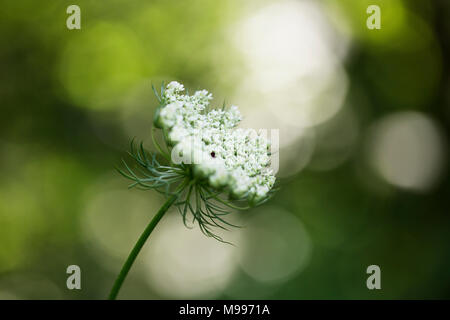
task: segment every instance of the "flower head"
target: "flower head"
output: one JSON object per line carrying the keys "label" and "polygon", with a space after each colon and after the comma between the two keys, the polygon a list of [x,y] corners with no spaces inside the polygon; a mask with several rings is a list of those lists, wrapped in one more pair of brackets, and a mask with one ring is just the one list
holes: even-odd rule
{"label": "flower head", "polygon": [[[193,95],[185,94],[183,84],[174,81],[161,88],[160,95],[154,90],[160,104],[155,114],[154,125],[162,130],[167,152],[155,142],[159,150],[170,161],[170,166],[161,166],[154,156],[150,159],[142,147],[136,152],[132,146],[131,156],[147,171],[145,177],[139,177],[127,166],[126,176],[134,181],[133,186],[169,191],[172,183],[182,180],[187,184],[180,192],[178,206],[185,222],[187,213],[192,212],[194,223],[196,220],[204,233],[217,238],[210,230],[211,226],[223,227],[223,224],[228,224],[221,216],[227,213],[223,207],[242,209],[262,203],[272,194],[275,178],[270,168],[270,144],[263,134],[254,130],[236,128],[241,120],[241,115],[237,106],[232,106],[227,109],[210,109],[212,94],[205,90],[196,91]],[[232,202],[246,202],[247,207],[237,206]]]}
{"label": "flower head", "polygon": [[234,129],[242,119],[237,106],[231,106],[228,110],[214,109],[206,112],[212,98],[212,94],[205,90],[197,91],[191,96],[183,93],[185,87],[177,82],[170,82],[164,93],[163,100],[169,102],[161,107],[158,120],[160,127],[167,132],[169,143],[173,145],[175,151],[183,154],[183,163],[192,165],[196,177],[206,179],[212,188],[224,188],[235,198],[246,198],[256,203],[265,198],[275,182],[275,178],[270,169],[269,144],[265,138],[254,130]]}

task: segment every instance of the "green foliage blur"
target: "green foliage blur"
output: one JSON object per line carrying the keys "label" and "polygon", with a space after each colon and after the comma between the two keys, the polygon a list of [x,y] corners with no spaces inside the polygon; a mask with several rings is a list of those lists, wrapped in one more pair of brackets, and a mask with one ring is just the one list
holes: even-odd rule
{"label": "green foliage blur", "polygon": [[[115,172],[133,137],[143,141],[148,149],[153,151],[150,136],[153,113],[157,105],[150,86],[177,79],[192,90],[206,88],[214,94],[216,106],[224,100],[241,106],[253,125],[272,128],[296,128],[294,138],[280,135],[280,192],[265,206],[235,215],[250,230],[237,240],[238,248],[225,248],[200,234],[198,229],[186,230],[174,211],[176,230],[163,224],[159,233],[145,246],[150,251],[139,257],[119,297],[125,299],[212,298],[233,299],[411,299],[450,298],[450,184],[446,156],[450,124],[449,66],[450,52],[450,1],[355,0],[306,2],[320,9],[331,29],[342,35],[347,51],[329,88],[346,84],[337,112],[304,129],[314,137],[314,151],[309,150],[295,122],[298,109],[294,102],[280,95],[271,100],[264,84],[278,83],[277,66],[263,50],[274,50],[276,56],[288,54],[266,35],[277,29],[269,23],[259,26],[250,18],[263,7],[279,3],[295,6],[306,1],[224,1],[202,0],[56,1],[4,0],[0,6],[0,101],[0,299],[104,299],[133,243],[164,200],[161,195],[127,189],[127,183]],[[396,149],[370,149],[380,141],[395,140],[370,138],[391,131],[377,125],[394,114],[403,116],[412,112],[419,125],[416,129],[424,144],[413,145],[411,154],[396,153]],[[241,21],[249,21],[251,32],[262,35],[254,52],[236,45],[232,39],[241,37]],[[82,269],[82,290],[68,290],[66,268],[74,263]],[[368,4],[380,5],[382,29],[370,31],[366,26]],[[367,290],[367,268],[371,264],[380,265],[382,290]],[[66,7],[76,3],[81,9],[81,30],[68,30]],[[433,162],[439,169],[428,184],[420,180],[408,179]],[[266,123],[277,116],[263,116],[261,101],[271,101],[281,122]],[[303,43],[301,28],[297,34],[289,25],[277,35],[289,34],[289,44]],[[199,245],[197,255],[187,254],[182,240]],[[308,94],[316,88],[305,89],[306,77],[297,85]],[[165,274],[158,267],[179,265]],[[325,93],[314,97],[326,105]],[[179,251],[171,251],[162,245],[168,242]],[[401,169],[415,163],[411,170],[399,171],[397,158]],[[232,230],[224,235],[232,237],[242,231]],[[401,140],[396,145],[399,149],[410,142]],[[264,80],[274,71],[273,82]],[[396,163],[392,170],[388,158]],[[424,122],[428,129],[420,133]],[[152,265],[156,256],[160,265]]]}

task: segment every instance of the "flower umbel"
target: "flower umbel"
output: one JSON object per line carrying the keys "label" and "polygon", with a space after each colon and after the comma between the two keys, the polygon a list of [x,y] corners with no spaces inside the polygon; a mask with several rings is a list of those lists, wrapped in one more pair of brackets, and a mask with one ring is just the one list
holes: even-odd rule
{"label": "flower umbel", "polygon": [[[223,242],[223,239],[214,233],[214,227],[225,229],[233,224],[226,221],[225,217],[233,210],[243,210],[264,203],[274,192],[275,177],[270,167],[270,144],[263,134],[254,130],[236,128],[242,118],[237,106],[227,108],[213,109],[209,107],[213,95],[205,90],[196,91],[192,96],[186,93],[183,85],[173,80],[166,87],[162,86],[159,94],[153,86],[154,92],[160,104],[155,113],[153,126],[161,129],[164,145],[160,145],[154,137],[155,128],[152,132],[153,143],[161,155],[151,154],[144,149],[142,143],[136,148],[132,140],[129,154],[136,164],[136,168],[132,169],[124,160],[124,169],[117,169],[121,174],[133,182],[128,186],[145,190],[153,189],[166,195],[166,202],[144,231],[126,261],[110,293],[110,299],[115,299],[126,276],[138,254],[151,232],[167,210],[173,204],[177,207],[186,226],[196,223],[204,234]],[[156,159],[163,156],[168,164],[162,164]]]}
{"label": "flower umbel", "polygon": [[205,178],[213,189],[224,187],[233,197],[238,199],[247,198],[251,202],[256,203],[265,198],[275,182],[275,178],[269,168],[270,160],[269,151],[270,145],[262,135],[251,129],[234,129],[242,119],[237,106],[231,106],[228,111],[223,108],[207,111],[213,96],[205,90],[198,91],[192,96],[182,94],[184,86],[176,82],[171,82],[163,94],[162,99],[163,103],[156,119],[156,124],[163,129],[168,139],[168,143],[174,146],[175,153],[182,154],[184,159],[188,164],[192,163],[196,178]]}

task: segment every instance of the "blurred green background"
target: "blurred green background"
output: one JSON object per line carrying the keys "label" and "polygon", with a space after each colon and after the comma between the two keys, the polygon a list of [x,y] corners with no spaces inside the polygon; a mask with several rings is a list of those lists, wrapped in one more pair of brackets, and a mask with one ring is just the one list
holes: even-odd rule
{"label": "blurred green background", "polygon": [[[450,183],[448,174],[450,23],[450,1],[351,0],[337,1],[257,1],[169,0],[59,1],[3,0],[0,6],[0,79],[1,115],[0,122],[0,299],[104,299],[130,249],[164,199],[160,194],[126,189],[127,183],[113,170],[125,154],[130,138],[137,137],[151,150],[150,133],[156,103],[150,85],[176,79],[192,90],[205,88],[214,93],[216,106],[225,101],[241,106],[244,127],[280,129],[280,192],[263,207],[233,214],[233,221],[246,226],[221,235],[236,244],[235,248],[205,237],[198,229],[186,229],[176,211],[166,215],[134,265],[119,297],[126,299],[244,299],[349,299],[450,298]],[[66,7],[76,3],[81,9],[81,30],[66,29]],[[381,290],[366,289],[366,268],[373,263],[381,268]],[[80,265],[82,290],[66,289],[67,265]],[[381,30],[368,30],[366,8],[373,3],[381,8]]]}

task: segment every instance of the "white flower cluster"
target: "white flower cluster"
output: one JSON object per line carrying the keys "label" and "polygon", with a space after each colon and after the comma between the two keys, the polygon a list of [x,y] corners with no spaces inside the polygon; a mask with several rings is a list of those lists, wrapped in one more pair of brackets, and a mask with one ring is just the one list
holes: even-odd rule
{"label": "white flower cluster", "polygon": [[237,198],[247,198],[253,201],[257,202],[265,198],[275,182],[275,177],[270,169],[269,143],[262,134],[250,129],[234,129],[242,119],[237,106],[232,106],[228,110],[212,109],[208,113],[207,109],[212,98],[212,94],[205,90],[198,91],[190,96],[184,93],[183,85],[175,81],[168,84],[163,97],[165,105],[161,107],[155,123],[163,129],[173,147],[172,160],[180,155],[185,164],[192,164],[196,177],[207,179],[210,185],[215,188],[227,188],[232,195]]}

